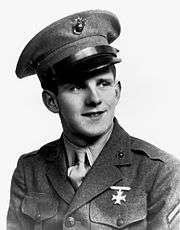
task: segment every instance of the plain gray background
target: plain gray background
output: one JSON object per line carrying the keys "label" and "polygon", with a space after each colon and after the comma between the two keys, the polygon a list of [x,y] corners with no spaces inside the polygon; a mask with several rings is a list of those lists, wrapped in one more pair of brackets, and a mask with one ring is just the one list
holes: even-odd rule
{"label": "plain gray background", "polygon": [[101,0],[92,0],[88,1],[80,0],[73,1],[67,0],[63,1],[57,0],[46,1],[42,0],[33,0],[29,1],[23,0],[12,1],[8,0],[1,3],[0,22],[0,27],[1,33],[0,37],[1,79],[0,89],[1,101],[1,117],[0,121],[1,139],[1,197],[1,206],[0,229],[5,229],[5,219],[8,206],[10,182],[12,174],[16,166],[17,160],[21,154],[37,149],[42,145],[59,137],[62,130],[58,116],[50,113],[44,106],[41,99],[41,89],[38,79],[34,76],[20,80],[16,78],[15,69],[18,58],[22,50],[29,40],[38,32],[49,24],[63,17],[76,12],[91,9],[103,9],[111,11],[118,15],[122,28],[122,32],[120,38],[112,45],[120,50],[120,56],[123,61],[118,67],[117,74],[122,84],[122,89],[121,98],[116,111],[116,115],[120,123],[130,134],[143,139],[152,143],[180,158],[179,139],[180,124],[179,120],[180,114],[179,104],[180,94],[180,67],[179,63],[180,59],[180,26],[179,1],[147,0],[126,1],[118,0],[107,1]]}

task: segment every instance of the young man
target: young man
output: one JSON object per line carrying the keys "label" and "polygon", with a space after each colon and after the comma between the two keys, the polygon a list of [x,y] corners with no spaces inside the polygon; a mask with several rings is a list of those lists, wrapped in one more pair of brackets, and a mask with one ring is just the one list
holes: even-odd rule
{"label": "young man", "polygon": [[17,76],[21,78],[34,74],[38,74],[43,90],[43,102],[52,113],[59,113],[63,129],[63,133],[60,139],[46,145],[34,152],[22,156],[19,160],[12,179],[10,203],[7,222],[7,230],[32,230],[89,229],[93,230],[128,229],[150,229],[155,230],[180,229],[180,165],[178,161],[166,153],[148,143],[128,135],[119,125],[114,115],[115,108],[120,97],[121,86],[117,80],[115,66],[120,60],[117,56],[118,50],[109,45],[120,35],[120,25],[116,16],[108,11],[94,10],[75,14],[62,19],[47,27],[33,38],[24,49],[18,61],[16,72]]}

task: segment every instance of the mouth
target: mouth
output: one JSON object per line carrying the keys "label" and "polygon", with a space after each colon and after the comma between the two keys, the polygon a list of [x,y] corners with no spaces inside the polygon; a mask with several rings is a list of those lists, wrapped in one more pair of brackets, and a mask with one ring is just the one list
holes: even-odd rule
{"label": "mouth", "polygon": [[106,111],[97,111],[95,112],[91,112],[83,113],[82,116],[83,116],[91,118],[97,118],[102,116]]}

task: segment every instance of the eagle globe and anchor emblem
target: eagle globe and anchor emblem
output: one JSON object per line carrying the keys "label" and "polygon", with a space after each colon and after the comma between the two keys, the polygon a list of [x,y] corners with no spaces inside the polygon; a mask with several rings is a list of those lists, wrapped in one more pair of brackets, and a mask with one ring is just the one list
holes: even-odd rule
{"label": "eagle globe and anchor emblem", "polygon": [[84,28],[86,21],[86,19],[82,17],[77,17],[74,21],[74,23],[73,28],[72,26],[73,32],[74,34],[79,35],[81,34]]}

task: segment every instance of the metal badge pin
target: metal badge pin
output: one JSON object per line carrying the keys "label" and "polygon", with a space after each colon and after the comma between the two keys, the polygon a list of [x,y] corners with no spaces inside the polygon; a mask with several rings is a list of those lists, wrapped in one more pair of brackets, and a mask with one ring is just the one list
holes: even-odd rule
{"label": "metal badge pin", "polygon": [[131,189],[130,187],[118,186],[112,186],[110,187],[112,190],[116,190],[117,193],[114,195],[113,193],[112,197],[112,201],[115,200],[114,204],[119,204],[120,206],[122,200],[123,201],[125,202],[126,200],[126,195],[122,193],[125,191],[129,191]]}
{"label": "metal badge pin", "polygon": [[74,34],[79,35],[81,34],[83,30],[85,25],[86,19],[81,17],[79,17],[75,19],[73,27],[72,26],[73,32]]}

